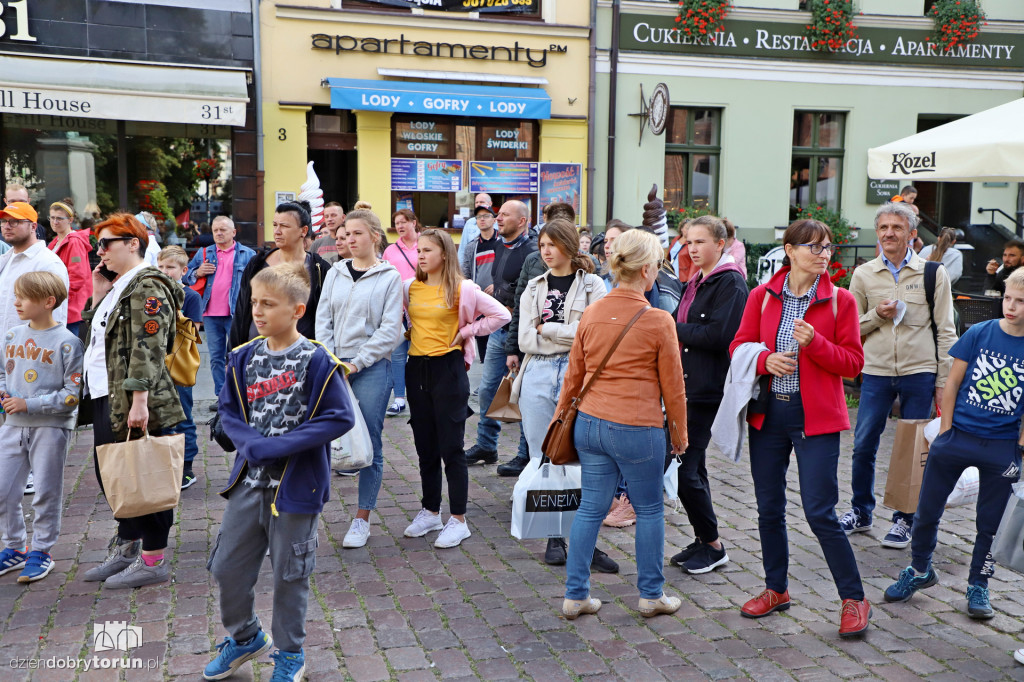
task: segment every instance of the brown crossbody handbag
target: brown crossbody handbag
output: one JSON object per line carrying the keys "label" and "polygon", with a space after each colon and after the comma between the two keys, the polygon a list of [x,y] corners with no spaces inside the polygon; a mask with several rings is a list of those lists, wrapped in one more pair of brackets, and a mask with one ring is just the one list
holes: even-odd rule
{"label": "brown crossbody handbag", "polygon": [[650,307],[641,308],[623,329],[590,379],[579,393],[564,410],[556,414],[549,426],[542,445],[542,453],[555,465],[566,465],[578,462],[578,456],[574,442],[574,427],[578,411],[578,407],[602,371],[629,330]]}

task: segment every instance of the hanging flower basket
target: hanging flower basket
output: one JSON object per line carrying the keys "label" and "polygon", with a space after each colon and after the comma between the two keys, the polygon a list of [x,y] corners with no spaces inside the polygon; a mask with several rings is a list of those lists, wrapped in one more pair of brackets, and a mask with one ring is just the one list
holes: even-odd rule
{"label": "hanging flower basket", "polygon": [[205,181],[209,181],[217,172],[220,160],[214,157],[212,158],[198,159],[195,161],[194,172],[196,177],[200,180]]}
{"label": "hanging flower basket", "polygon": [[809,10],[811,14],[811,21],[805,28],[805,34],[809,39],[811,48],[818,51],[828,51],[833,52],[842,50],[849,41],[857,37],[856,28],[853,22],[854,9],[852,0],[812,0],[809,4]]}
{"label": "hanging flower basket", "polygon": [[985,21],[985,14],[981,7],[979,0],[939,0],[932,7],[928,14],[933,18],[935,27],[933,35],[926,40],[940,48],[944,52],[950,52],[973,41],[979,35],[982,25],[988,25]]}
{"label": "hanging flower basket", "polygon": [[678,13],[675,19],[679,31],[685,36],[697,37],[709,36],[722,30],[725,18],[732,6],[731,0],[680,0],[678,4]]}

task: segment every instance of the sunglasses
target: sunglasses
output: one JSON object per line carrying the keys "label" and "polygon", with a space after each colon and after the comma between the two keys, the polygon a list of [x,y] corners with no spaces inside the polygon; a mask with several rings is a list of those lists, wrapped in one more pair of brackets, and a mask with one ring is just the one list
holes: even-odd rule
{"label": "sunglasses", "polygon": [[102,238],[97,240],[97,250],[108,250],[111,244],[115,242],[124,242],[131,241],[135,237],[122,236],[120,237],[114,237]]}

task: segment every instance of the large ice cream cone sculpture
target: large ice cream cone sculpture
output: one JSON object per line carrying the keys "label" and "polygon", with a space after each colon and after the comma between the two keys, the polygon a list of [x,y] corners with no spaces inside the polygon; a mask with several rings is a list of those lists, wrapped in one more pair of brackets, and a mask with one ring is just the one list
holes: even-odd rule
{"label": "large ice cream cone sculpture", "polygon": [[299,200],[308,202],[311,208],[310,214],[312,226],[311,229],[312,233],[318,233],[324,223],[324,206],[323,193],[321,188],[319,179],[314,170],[314,162],[310,161],[307,165],[307,180],[300,186]]}
{"label": "large ice cream cone sculpture", "polygon": [[648,201],[644,206],[644,210],[642,222],[643,226],[652,229],[657,235],[661,241],[662,247],[667,249],[669,244],[667,218],[663,201],[657,198],[658,185],[654,183],[647,197]]}

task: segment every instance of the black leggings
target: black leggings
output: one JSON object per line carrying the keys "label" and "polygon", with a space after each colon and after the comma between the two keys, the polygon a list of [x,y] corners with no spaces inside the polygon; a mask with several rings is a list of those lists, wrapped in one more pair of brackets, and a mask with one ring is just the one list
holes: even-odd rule
{"label": "black leggings", "polygon": [[687,405],[688,446],[681,458],[681,463],[678,473],[678,494],[697,539],[708,545],[719,538],[716,515],[712,503],[706,466],[706,450],[709,444],[711,435],[711,427],[719,406],[714,403],[708,404],[691,402]]}
{"label": "black leggings", "polygon": [[[142,550],[147,551],[157,551],[167,547],[169,533],[174,521],[174,510],[172,509],[132,518],[118,519],[118,537],[127,541],[142,540]],[[102,493],[103,487],[95,447],[112,443],[117,439],[111,429],[108,396],[92,399],[94,422],[94,445],[93,456],[96,475]],[[162,435],[165,430],[152,431],[150,435]]]}
{"label": "black leggings", "polygon": [[406,367],[406,386],[414,443],[418,454],[423,495],[422,506],[433,513],[440,512],[442,485],[442,460],[448,484],[450,514],[465,515],[468,495],[468,472],[464,449],[465,422],[471,412],[468,406],[469,382],[462,350],[457,350],[442,356],[421,356],[409,355]]}

